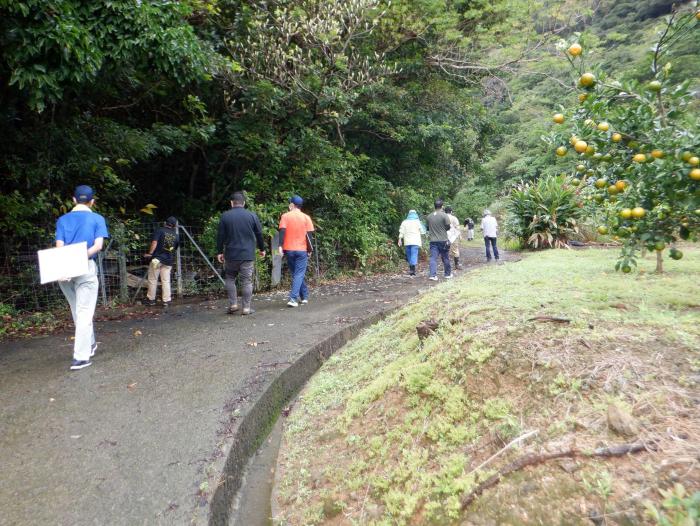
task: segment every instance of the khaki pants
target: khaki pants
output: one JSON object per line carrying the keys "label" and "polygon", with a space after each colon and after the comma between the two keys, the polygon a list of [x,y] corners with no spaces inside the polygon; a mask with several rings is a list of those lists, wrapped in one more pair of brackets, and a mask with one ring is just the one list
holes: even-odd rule
{"label": "khaki pants", "polygon": [[460,245],[461,237],[460,235],[450,246],[450,248],[449,253],[451,257],[455,257],[459,258],[460,256]]}
{"label": "khaki pants", "polygon": [[164,265],[157,259],[153,259],[149,265],[148,274],[148,287],[147,298],[152,301],[156,300],[156,295],[158,280],[158,276],[160,276],[162,291],[162,301],[166,303],[171,301],[171,274],[172,266]]}

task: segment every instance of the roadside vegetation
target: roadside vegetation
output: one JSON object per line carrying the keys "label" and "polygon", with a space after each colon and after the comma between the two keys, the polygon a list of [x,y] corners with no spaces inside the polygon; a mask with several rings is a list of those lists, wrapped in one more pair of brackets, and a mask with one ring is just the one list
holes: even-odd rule
{"label": "roadside vegetation", "polygon": [[700,269],[700,250],[686,246],[684,261],[669,261],[664,275],[654,274],[654,258],[639,259],[639,276],[618,275],[610,267],[611,251],[598,249],[537,252],[517,263],[482,268],[430,292],[366,332],[331,358],[301,393],[287,421],[278,467],[274,498],[275,524],[592,524],[693,524],[700,509],[700,470],[697,463],[700,432],[696,398],[700,376],[700,286],[696,278]]}

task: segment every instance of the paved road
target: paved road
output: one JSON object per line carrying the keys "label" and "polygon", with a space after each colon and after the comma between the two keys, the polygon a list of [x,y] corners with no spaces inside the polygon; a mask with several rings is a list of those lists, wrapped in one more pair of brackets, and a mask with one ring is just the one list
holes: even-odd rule
{"label": "paved road", "polygon": [[[284,292],[255,297],[256,314],[250,317],[226,316],[224,300],[175,306],[170,313],[134,321],[100,323],[96,329],[101,343],[92,367],[78,372],[68,371],[72,346],[68,334],[0,344],[0,525],[176,524],[206,523],[210,480],[215,480],[236,418],[279,372],[312,345],[366,316],[402,304],[432,285],[425,277],[386,276],[312,288],[311,304],[291,310],[285,306]],[[470,248],[464,259],[473,264],[482,258]]]}

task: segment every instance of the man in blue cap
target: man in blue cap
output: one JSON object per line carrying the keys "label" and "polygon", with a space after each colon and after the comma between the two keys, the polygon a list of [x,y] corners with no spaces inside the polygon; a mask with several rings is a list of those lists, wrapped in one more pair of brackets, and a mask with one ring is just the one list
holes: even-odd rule
{"label": "man in blue cap", "polygon": [[300,196],[295,195],[289,199],[289,211],[282,215],[279,226],[280,235],[279,242],[279,254],[287,256],[287,263],[292,279],[292,285],[287,306],[292,307],[298,307],[299,301],[303,304],[307,304],[309,294],[305,279],[305,275],[308,262],[308,257],[312,252],[313,248],[308,234],[314,231],[314,227],[310,217],[301,211],[303,200]]}
{"label": "man in blue cap", "polygon": [[56,225],[56,247],[87,242],[88,273],[58,283],[70,306],[75,326],[74,351],[70,370],[79,370],[91,365],[91,359],[97,347],[93,326],[93,320],[98,294],[98,282],[95,258],[103,247],[104,239],[109,237],[104,217],[92,211],[94,203],[94,193],[92,187],[81,185],[75,189],[73,198],[74,206],[72,210],[58,219]]}

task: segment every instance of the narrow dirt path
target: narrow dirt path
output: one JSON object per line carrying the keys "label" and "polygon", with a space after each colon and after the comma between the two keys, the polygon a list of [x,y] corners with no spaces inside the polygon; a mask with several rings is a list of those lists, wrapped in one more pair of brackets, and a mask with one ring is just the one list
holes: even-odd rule
{"label": "narrow dirt path", "polygon": [[[284,291],[254,298],[255,315],[248,317],[224,315],[224,300],[179,306],[153,319],[97,324],[100,346],[92,367],[75,373],[68,370],[72,345],[68,334],[2,344],[0,355],[0,502],[0,524],[160,524],[205,523],[213,489],[208,481],[216,479],[238,418],[274,378],[313,345],[353,323],[384,310],[400,306],[434,284],[422,276],[387,275],[312,288],[310,304],[293,310],[286,307]],[[467,248],[462,259],[470,267],[484,262],[480,249]]]}

